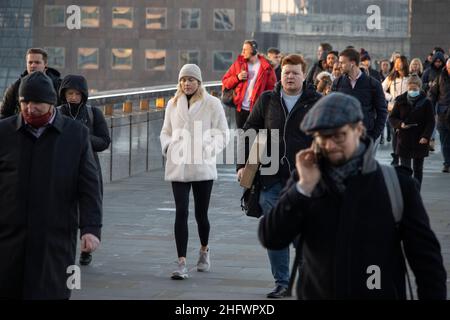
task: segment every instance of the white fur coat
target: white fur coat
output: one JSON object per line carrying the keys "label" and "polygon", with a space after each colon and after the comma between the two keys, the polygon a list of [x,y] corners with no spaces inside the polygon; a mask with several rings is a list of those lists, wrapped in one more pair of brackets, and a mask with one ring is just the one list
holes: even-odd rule
{"label": "white fur coat", "polygon": [[224,149],[229,139],[229,134],[227,121],[225,115],[224,108],[219,99],[210,95],[205,91],[204,95],[202,100],[197,101],[188,108],[188,103],[186,95],[179,96],[175,106],[172,98],[168,103],[165,113],[164,123],[161,131],[160,138],[163,155],[166,157],[165,180],[183,182],[211,180],[217,180],[216,155]]}

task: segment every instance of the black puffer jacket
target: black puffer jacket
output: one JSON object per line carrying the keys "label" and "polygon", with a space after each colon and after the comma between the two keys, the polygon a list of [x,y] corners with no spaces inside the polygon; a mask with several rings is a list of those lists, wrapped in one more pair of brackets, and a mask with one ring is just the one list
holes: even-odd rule
{"label": "black puffer jacket", "polygon": [[[306,114],[318,99],[322,96],[316,92],[312,86],[305,86],[301,96],[290,113],[282,101],[281,94],[281,83],[278,83],[273,91],[266,91],[258,99],[243,128],[244,131],[251,129],[257,130],[264,129],[268,129],[268,139],[267,154],[270,155],[272,149],[270,130],[277,129],[279,133],[279,138],[277,142],[279,151],[278,157],[280,168],[272,175],[262,175],[261,180],[263,187],[269,187],[275,183],[280,182],[283,184],[288,180],[291,170],[295,169],[295,156],[298,151],[309,147],[312,141],[311,137],[304,134],[299,128],[301,122]],[[240,154],[244,153],[243,143],[240,143]],[[263,165],[263,167],[269,167],[274,164],[271,161],[270,164]],[[237,169],[243,168],[244,164],[238,164]],[[249,156],[246,154],[245,159]]]}
{"label": "black puffer jacket", "polygon": [[[19,101],[18,92],[21,81],[22,78],[28,75],[27,69],[21,75],[19,79],[15,82],[6,90],[4,95],[0,112],[0,119],[8,117],[19,113],[20,109],[20,105]],[[49,76],[53,83],[54,88],[56,93],[58,93],[61,82],[60,73],[56,70],[52,68],[47,68],[45,72],[46,75]],[[57,106],[60,102],[58,99]]]}
{"label": "black puffer jacket", "polygon": [[[429,142],[432,135],[435,123],[433,109],[431,103],[423,91],[414,103],[407,100],[407,92],[397,97],[392,111],[389,117],[389,121],[392,127],[397,130],[397,139],[396,154],[405,158],[423,158],[428,156],[429,146],[428,144],[419,144],[420,139],[425,137]],[[402,129],[401,127],[402,121],[406,124],[418,124],[407,129]]]}
{"label": "black puffer jacket", "polygon": [[[91,143],[94,153],[94,157],[98,167],[101,185],[101,189],[103,189],[101,170],[99,158],[97,153],[105,150],[109,147],[111,140],[109,130],[103,114],[100,110],[87,104],[88,94],[88,87],[86,79],[82,76],[76,75],[67,75],[62,81],[59,92],[59,98],[63,104],[58,107],[62,114],[80,122],[87,126],[89,130]],[[80,92],[82,96],[82,102],[78,105],[70,104],[66,102],[65,92],[69,89],[74,89]],[[88,107],[92,112],[93,113],[88,112]],[[93,119],[92,120],[90,114],[91,114]]]}
{"label": "black puffer jacket", "polygon": [[[301,233],[303,240],[303,262],[297,288],[300,299],[406,299],[405,264],[400,244],[400,238],[403,243],[406,257],[416,279],[418,299],[446,299],[446,271],[443,265],[440,245],[430,226],[429,219],[423,204],[415,181],[403,172],[401,167],[397,168],[404,204],[404,210],[400,224],[396,226],[392,211],[388,194],[381,169],[373,157],[373,149],[370,145],[365,153],[362,167],[357,174],[348,178],[346,182],[346,189],[343,194],[333,191],[337,188],[324,177],[313,197],[308,197],[298,192],[296,185],[298,177],[295,173],[285,187],[275,208],[261,218],[259,228],[259,239],[265,247],[276,250],[286,247]],[[373,272],[370,266],[379,266],[380,289],[370,289],[367,285]]]}

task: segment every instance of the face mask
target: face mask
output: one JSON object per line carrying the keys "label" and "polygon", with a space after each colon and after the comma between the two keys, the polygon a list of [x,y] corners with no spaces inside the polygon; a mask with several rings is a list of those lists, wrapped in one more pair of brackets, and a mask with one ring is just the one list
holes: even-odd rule
{"label": "face mask", "polygon": [[25,119],[26,123],[37,129],[38,128],[42,127],[48,123],[50,121],[52,114],[49,109],[49,111],[45,114],[40,116],[36,116],[34,117],[24,112],[21,113],[23,118]]}
{"label": "face mask", "polygon": [[420,91],[410,90],[409,89],[408,94],[411,98],[414,98],[420,95]]}

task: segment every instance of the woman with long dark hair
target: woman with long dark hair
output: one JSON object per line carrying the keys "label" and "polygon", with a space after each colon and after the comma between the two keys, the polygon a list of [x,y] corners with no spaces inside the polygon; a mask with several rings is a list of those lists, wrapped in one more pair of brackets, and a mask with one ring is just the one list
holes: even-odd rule
{"label": "woman with long dark hair", "polygon": [[[394,61],[394,66],[388,77],[383,81],[382,86],[385,93],[385,97],[388,102],[388,110],[389,114],[392,111],[394,104],[396,98],[401,95],[407,91],[407,82],[409,74],[409,65],[406,56],[399,56]],[[395,153],[396,147],[396,133],[392,129],[387,121],[387,130],[391,130],[392,140],[392,144],[393,152],[391,155],[393,159],[391,163],[393,165],[398,165],[399,161],[398,155]]]}

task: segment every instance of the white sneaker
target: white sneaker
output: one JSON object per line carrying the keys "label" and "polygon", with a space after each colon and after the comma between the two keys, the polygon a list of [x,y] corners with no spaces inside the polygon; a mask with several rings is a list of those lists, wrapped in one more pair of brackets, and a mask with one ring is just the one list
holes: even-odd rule
{"label": "white sneaker", "polygon": [[197,264],[197,271],[202,272],[208,272],[210,269],[210,249],[208,248],[209,249],[205,252],[200,249],[199,254],[199,258]]}
{"label": "white sneaker", "polygon": [[178,268],[174,271],[172,272],[171,279],[177,280],[181,280],[186,279],[189,277],[188,274],[188,270],[186,266],[186,262],[184,261],[185,262],[178,263]]}

